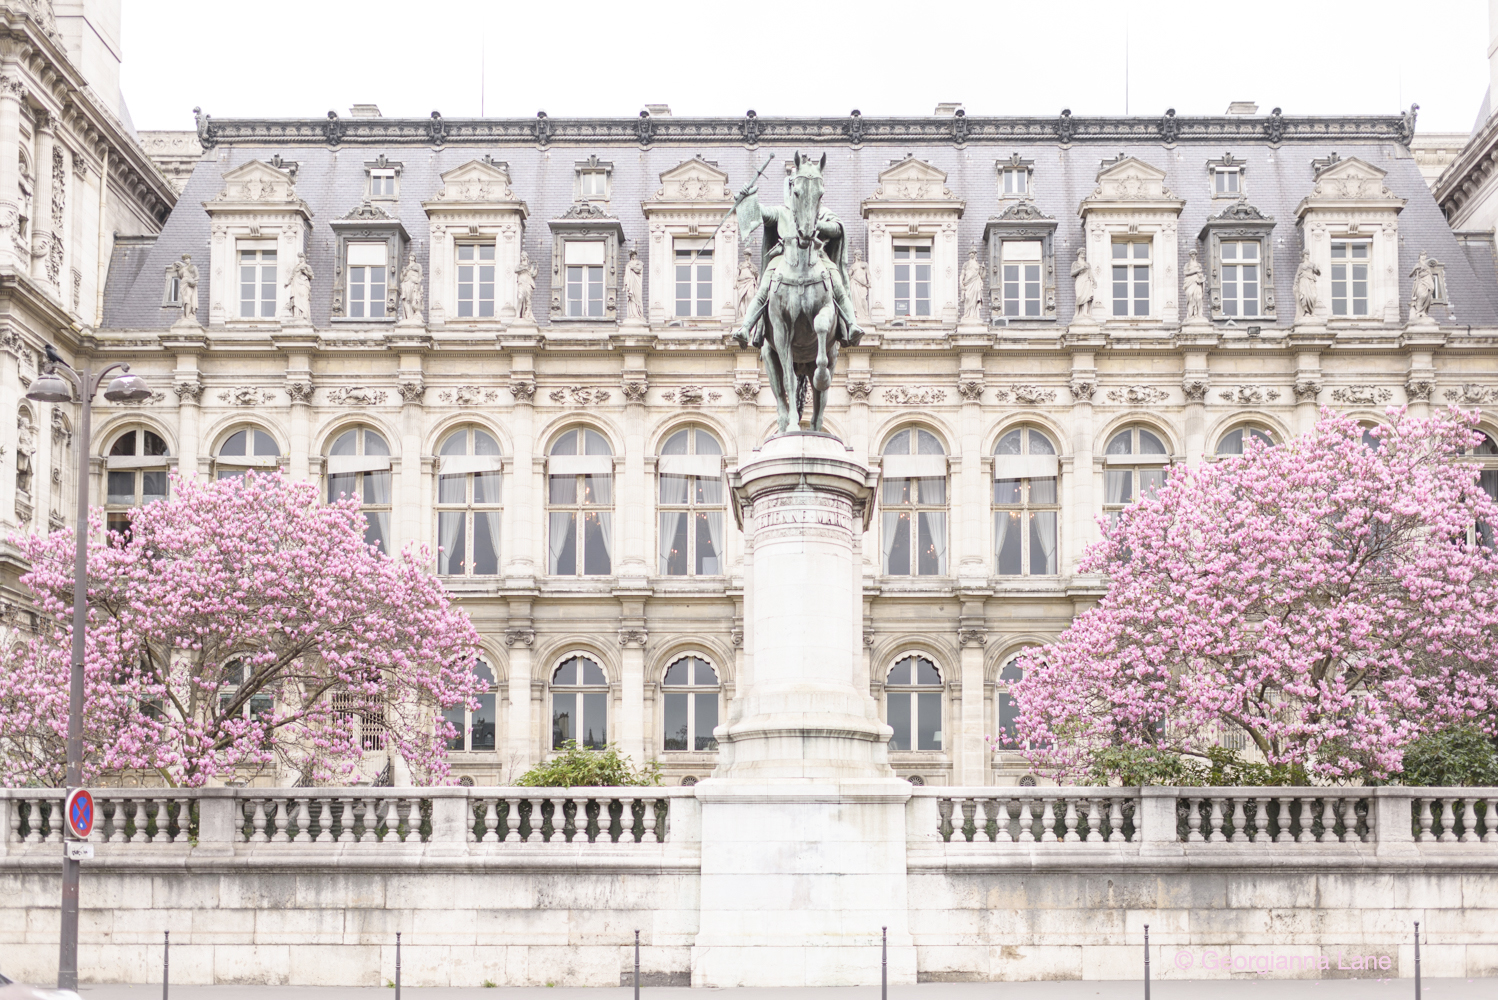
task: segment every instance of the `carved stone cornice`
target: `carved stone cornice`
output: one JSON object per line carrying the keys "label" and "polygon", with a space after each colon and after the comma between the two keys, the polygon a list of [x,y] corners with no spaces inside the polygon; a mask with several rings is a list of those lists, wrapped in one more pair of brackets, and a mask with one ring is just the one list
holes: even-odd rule
{"label": "carved stone cornice", "polygon": [[222,144],[382,146],[467,145],[493,147],[646,143],[700,147],[706,144],[775,142],[808,144],[947,145],[1029,142],[1155,142],[1308,141],[1323,142],[1329,133],[1344,141],[1406,141],[1412,126],[1407,115],[1327,116],[1286,116],[1276,111],[1267,116],[1076,116],[1065,110],[1059,117],[934,116],[909,118],[854,116],[797,118],[749,116],[740,117],[560,118],[539,115],[529,118],[431,118],[219,119],[197,112],[198,141],[206,150]]}

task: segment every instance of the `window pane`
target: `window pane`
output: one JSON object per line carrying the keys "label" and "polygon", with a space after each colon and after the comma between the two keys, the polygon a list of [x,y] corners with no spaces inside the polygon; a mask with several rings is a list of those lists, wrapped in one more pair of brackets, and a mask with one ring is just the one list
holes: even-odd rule
{"label": "window pane", "polygon": [[683,475],[663,474],[659,476],[660,482],[660,502],[664,504],[686,504],[688,500],[689,477]]}
{"label": "window pane", "polygon": [[576,564],[576,513],[552,511],[549,516],[548,572],[552,574],[574,575],[577,571]]}
{"label": "window pane", "polygon": [[686,751],[689,747],[689,721],[688,716],[690,695],[683,692],[668,692],[663,695],[664,707],[664,749],[670,751]]}
{"label": "window pane", "polygon": [[454,503],[460,504],[467,502],[467,493],[468,475],[439,475],[439,503],[445,504]]}
{"label": "window pane", "polygon": [[480,707],[472,716],[471,750],[494,750],[496,745],[496,693],[491,692],[478,695]]}
{"label": "window pane", "polygon": [[328,499],[330,503],[338,500],[345,495],[353,495],[356,488],[357,474],[336,474],[328,476]]}
{"label": "window pane", "polygon": [[942,750],[941,718],[941,703],[942,695],[938,693],[920,693],[915,696],[918,704],[918,750]]}
{"label": "window pane", "polygon": [[890,749],[903,751],[911,749],[911,694],[903,692],[892,692],[887,695],[888,713],[888,723],[894,731],[890,744]]}
{"label": "window pane", "polygon": [[917,572],[922,575],[943,575],[946,571],[946,557],[945,512],[936,512],[924,511],[919,513],[919,561]]}
{"label": "window pane", "polygon": [[444,720],[451,724],[456,732],[456,735],[448,740],[447,747],[450,751],[461,751],[465,749],[466,706],[461,702],[443,710],[442,715]]}
{"label": "window pane", "polygon": [[1105,504],[1126,504],[1133,501],[1133,470],[1123,469],[1106,469],[1105,474]]}
{"label": "window pane", "polygon": [[438,529],[438,573],[445,575],[456,575],[464,572],[464,526],[467,515],[461,512],[443,512],[439,514]]}
{"label": "window pane", "polygon": [[142,504],[162,499],[167,495],[168,483],[168,473],[164,470],[157,470],[153,471],[141,471]]}
{"label": "window pane", "polygon": [[718,723],[718,694],[705,692],[693,695],[695,703],[694,749],[698,751],[712,751],[717,749],[717,742],[713,735],[713,731]]}
{"label": "window pane", "polygon": [[1052,504],[1057,503],[1057,480],[1053,477],[1038,477],[1029,480],[1029,502],[1033,504]]}
{"label": "window pane", "polygon": [[561,749],[566,741],[577,739],[577,701],[578,695],[574,693],[554,693],[552,697],[553,706],[552,715],[552,726],[553,732],[552,749]]}
{"label": "window pane", "polygon": [[136,501],[135,492],[135,473],[131,471],[110,471],[108,475],[107,488],[107,502],[112,505],[134,505]]}
{"label": "window pane", "polygon": [[608,575],[611,571],[611,513],[606,511],[600,512],[588,512],[584,514],[584,523],[585,537],[583,574],[588,575]]}
{"label": "window pane", "polygon": [[473,514],[473,535],[472,572],[479,575],[496,575],[498,571],[499,533],[500,512],[494,511],[480,511]]}
{"label": "window pane", "polygon": [[1055,574],[1057,511],[1038,511],[1031,514],[1030,561],[1030,574],[1047,575]]}
{"label": "window pane", "polygon": [[583,729],[581,743],[584,747],[591,749],[602,749],[607,742],[606,708],[608,696],[605,692],[583,694]]}
{"label": "window pane", "polygon": [[995,548],[997,559],[997,574],[1002,575],[1020,575],[1022,571],[1022,534],[1020,530],[1021,513],[1000,511],[994,513]]}
{"label": "window pane", "polygon": [[688,513],[681,511],[677,512],[661,512],[659,516],[660,564],[659,572],[666,575],[687,575],[687,531]]}
{"label": "window pane", "polygon": [[695,561],[695,572],[699,575],[716,575],[722,572],[721,563],[722,512],[699,512],[696,516]]}
{"label": "window pane", "polygon": [[891,575],[910,575],[910,513],[886,511],[883,515],[884,562],[884,573]]}

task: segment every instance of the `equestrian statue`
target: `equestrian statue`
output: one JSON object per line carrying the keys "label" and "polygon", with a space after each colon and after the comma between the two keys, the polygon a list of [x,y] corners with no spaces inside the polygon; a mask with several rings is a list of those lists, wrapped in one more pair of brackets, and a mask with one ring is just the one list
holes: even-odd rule
{"label": "equestrian statue", "polygon": [[737,336],[740,346],[758,348],[776,401],[778,433],[785,433],[790,425],[792,399],[801,418],[808,382],[812,407],[809,429],[821,432],[825,404],[839,345],[857,346],[864,332],[856,321],[849,293],[847,237],[840,219],[822,208],[824,155],[816,162],[796,152],[786,185],[784,206],[764,206],[757,197],[757,177],[740,191],[734,203],[738,228],[745,235],[762,224],[762,279]]}

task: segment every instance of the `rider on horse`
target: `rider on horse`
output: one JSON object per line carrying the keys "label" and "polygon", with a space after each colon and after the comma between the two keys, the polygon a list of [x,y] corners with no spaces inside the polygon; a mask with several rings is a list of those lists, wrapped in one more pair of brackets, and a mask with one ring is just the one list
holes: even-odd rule
{"label": "rider on horse", "polygon": [[[792,238],[798,233],[790,205],[764,206],[757,199],[757,184],[752,182],[740,191],[736,200],[737,222],[740,234],[747,234],[763,223],[762,246],[763,273],[757,295],[746,312],[743,325],[736,335],[741,345],[760,349],[768,324],[765,311],[774,282],[780,275],[786,233]],[[846,234],[840,220],[825,208],[818,213],[815,236],[818,254],[830,279],[831,292],[839,318],[836,339],[850,346],[858,344],[864,332],[856,321],[848,289]],[[785,201],[790,202],[788,186]]]}

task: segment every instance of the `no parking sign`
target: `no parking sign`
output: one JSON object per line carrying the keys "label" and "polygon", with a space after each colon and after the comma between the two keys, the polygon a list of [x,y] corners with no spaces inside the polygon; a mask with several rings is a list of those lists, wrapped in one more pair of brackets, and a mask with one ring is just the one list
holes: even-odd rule
{"label": "no parking sign", "polygon": [[74,837],[80,840],[86,840],[92,832],[95,816],[94,801],[90,792],[82,788],[77,788],[70,791],[65,801],[64,814],[68,829]]}

